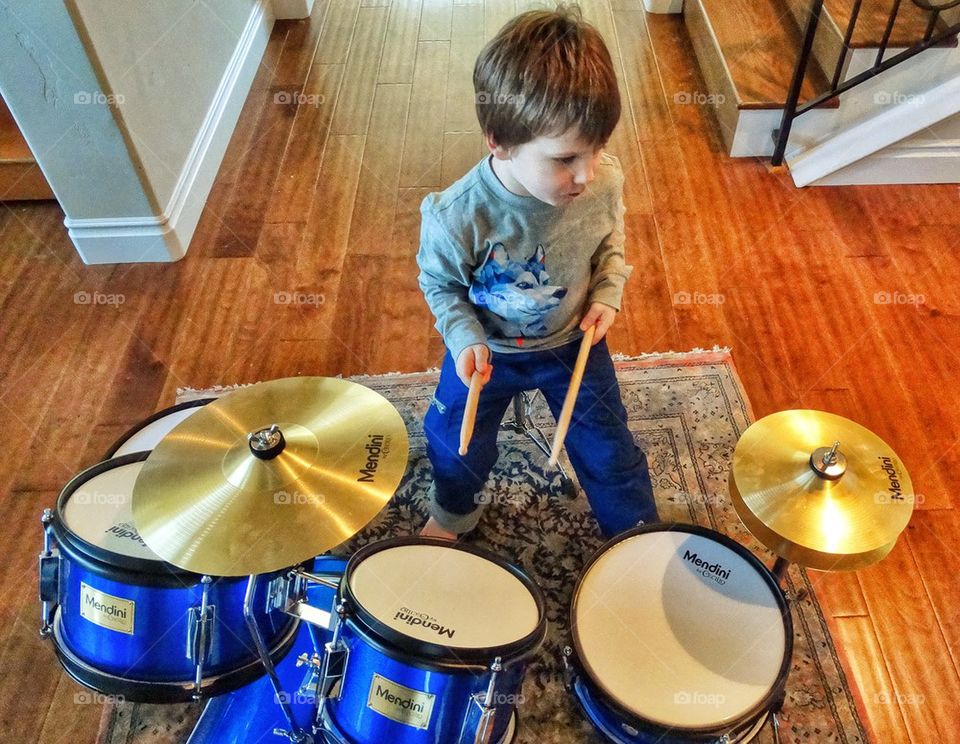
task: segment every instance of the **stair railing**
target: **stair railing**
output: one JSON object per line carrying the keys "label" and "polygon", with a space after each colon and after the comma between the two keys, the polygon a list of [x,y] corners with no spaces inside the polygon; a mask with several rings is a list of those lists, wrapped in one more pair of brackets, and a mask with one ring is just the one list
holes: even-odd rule
{"label": "stair railing", "polygon": [[912,46],[886,59],[885,54],[903,0],[894,0],[874,63],[870,68],[841,82],[842,74],[863,0],[854,0],[850,20],[845,31],[843,42],[833,74],[829,90],[800,105],[799,101],[802,84],[806,76],[815,37],[823,10],[824,0],[812,0],[806,25],[799,59],[795,69],[779,129],[773,133],[776,144],[771,164],[777,167],[783,163],[790,131],[796,118],[808,111],[932,47],[941,43],[960,32],[960,21],[941,29],[937,29],[942,12],[960,6],[960,0],[953,0],[943,3],[933,3],[928,0],[910,0],[918,7],[930,13],[923,38]]}

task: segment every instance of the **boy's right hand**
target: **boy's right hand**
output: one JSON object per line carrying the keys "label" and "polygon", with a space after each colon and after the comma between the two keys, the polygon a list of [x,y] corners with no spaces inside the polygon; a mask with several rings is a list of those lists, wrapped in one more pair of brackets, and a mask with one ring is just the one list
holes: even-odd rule
{"label": "boy's right hand", "polygon": [[469,387],[474,371],[481,372],[483,386],[488,383],[494,367],[490,362],[490,350],[485,344],[474,344],[463,349],[458,356],[456,362],[456,370],[459,378],[465,386]]}

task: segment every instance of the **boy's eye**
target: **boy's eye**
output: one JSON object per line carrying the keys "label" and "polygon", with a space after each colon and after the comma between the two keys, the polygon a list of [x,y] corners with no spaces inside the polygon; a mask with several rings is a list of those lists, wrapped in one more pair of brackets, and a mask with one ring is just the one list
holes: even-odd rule
{"label": "boy's eye", "polygon": [[576,156],[566,156],[568,157],[556,158],[557,161],[567,165],[571,164],[576,161]]}

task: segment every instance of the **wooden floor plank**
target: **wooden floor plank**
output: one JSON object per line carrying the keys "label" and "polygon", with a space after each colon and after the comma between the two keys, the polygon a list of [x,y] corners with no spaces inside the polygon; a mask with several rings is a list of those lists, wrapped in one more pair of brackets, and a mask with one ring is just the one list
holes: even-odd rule
{"label": "wooden floor plank", "polygon": [[447,72],[449,62],[450,42],[423,41],[418,44],[417,60],[405,135],[399,185],[402,189],[429,185],[438,190],[442,181],[441,174],[442,158],[437,156],[436,143],[443,138],[444,109],[446,98]]}
{"label": "wooden floor plank", "polygon": [[375,90],[378,65],[385,37],[388,9],[381,7],[365,7],[360,9],[357,16],[356,27],[346,63],[341,90],[331,125],[331,134],[366,134]]}

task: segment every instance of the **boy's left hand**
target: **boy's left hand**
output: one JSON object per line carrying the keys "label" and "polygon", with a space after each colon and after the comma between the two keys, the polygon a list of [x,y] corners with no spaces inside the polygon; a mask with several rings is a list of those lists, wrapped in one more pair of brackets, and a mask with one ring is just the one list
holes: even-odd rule
{"label": "boy's left hand", "polygon": [[606,333],[612,325],[616,318],[617,310],[605,304],[598,302],[593,302],[580,324],[580,329],[585,332],[591,325],[596,325],[596,329],[592,345],[596,345],[599,341],[603,339]]}

